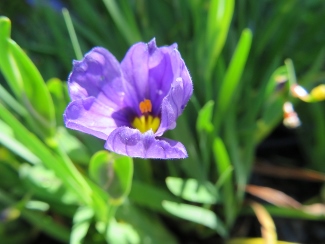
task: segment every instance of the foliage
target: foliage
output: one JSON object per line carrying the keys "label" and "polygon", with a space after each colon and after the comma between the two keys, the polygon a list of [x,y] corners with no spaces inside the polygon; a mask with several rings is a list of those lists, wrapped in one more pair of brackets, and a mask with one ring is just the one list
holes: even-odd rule
{"label": "foliage", "polygon": [[[277,238],[271,215],[301,219],[324,220],[324,215],[313,206],[324,201],[324,194],[319,193],[305,204],[294,205],[287,195],[285,204],[258,193],[258,188],[247,187],[252,173],[258,146],[285,118],[300,118],[302,124],[298,133],[307,164],[306,168],[313,169],[320,178],[324,172],[325,121],[324,110],[324,89],[320,84],[324,83],[325,37],[322,25],[325,9],[321,0],[299,1],[170,0],[148,1],[115,0],[87,1],[68,0],[64,1],[13,1],[0,5],[0,69],[2,76],[0,86],[0,174],[3,179],[0,186],[0,202],[2,218],[1,239],[7,243],[16,243],[37,238],[40,232],[64,243],[177,243],[190,234],[202,242],[211,238],[221,238],[232,243],[263,243],[263,239],[234,239],[231,231],[238,217],[254,212],[262,226],[263,238],[276,242]],[[121,60],[129,46],[138,41],[147,42],[156,36],[158,46],[177,43],[194,82],[194,95],[184,113],[178,120],[176,129],[169,132],[169,136],[181,141],[187,149],[189,158],[177,161],[161,161],[134,159],[103,151],[103,141],[63,128],[62,115],[68,101],[66,79],[71,69],[71,62],[95,46],[104,46]],[[246,191],[271,203],[275,206],[244,202]],[[297,107],[298,115],[294,110],[283,113],[284,102],[289,102]],[[306,94],[294,92],[298,86],[305,89]],[[268,190],[273,197],[277,193]]]}

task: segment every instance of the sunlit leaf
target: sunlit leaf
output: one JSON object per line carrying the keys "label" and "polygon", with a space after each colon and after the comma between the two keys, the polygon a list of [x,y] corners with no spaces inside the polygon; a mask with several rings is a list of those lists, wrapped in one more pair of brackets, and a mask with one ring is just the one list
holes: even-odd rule
{"label": "sunlit leaf", "polygon": [[6,17],[1,17],[0,22],[0,26],[3,30],[0,31],[4,35],[0,35],[0,52],[2,56],[0,60],[0,69],[4,75],[8,83],[19,100],[27,109],[34,120],[42,129],[42,133],[46,133],[45,136],[52,136],[54,133],[55,120],[54,113],[54,106],[51,98],[44,81],[38,70],[29,58],[19,46],[9,37],[10,33],[10,22]]}
{"label": "sunlit leaf", "polygon": [[136,244],[140,243],[140,239],[139,235],[132,226],[127,223],[119,222],[114,221],[116,220],[111,220],[107,230],[106,238],[109,243],[130,244]]}
{"label": "sunlit leaf", "polygon": [[[210,57],[210,63],[208,67],[211,69],[215,63],[223,48],[228,34],[229,28],[232,18],[235,4],[233,0],[212,0],[210,4],[207,21],[207,47],[209,47]],[[212,46],[212,51],[211,49]]]}
{"label": "sunlit leaf", "polygon": [[49,210],[50,206],[48,203],[41,201],[31,200],[27,202],[25,206],[27,209],[40,211],[44,212],[48,210]]}
{"label": "sunlit leaf", "polygon": [[27,110],[13,97],[0,83],[0,101],[2,101],[15,112],[21,116],[26,116],[27,112],[28,114]]}
{"label": "sunlit leaf", "polygon": [[50,202],[61,202],[68,205],[77,203],[77,200],[74,195],[70,192],[65,190],[60,179],[55,176],[54,172],[45,168],[42,165],[32,166],[24,164],[19,168],[19,174],[24,185],[29,188],[34,195],[46,200]]}
{"label": "sunlit leaf", "polygon": [[9,126],[2,121],[0,119],[0,129],[1,133],[0,140],[0,144],[1,144],[13,152],[17,155],[21,157],[25,160],[33,164],[37,164],[41,162],[39,158],[26,147],[16,139],[15,139],[13,131]]}
{"label": "sunlit leaf", "polygon": [[5,123],[9,124],[13,130],[15,137],[40,159],[45,166],[54,171],[57,176],[60,176],[60,178],[67,188],[78,196],[80,201],[87,203],[91,203],[91,198],[90,193],[92,191],[89,185],[85,180],[78,170],[77,170],[68,157],[57,148],[57,152],[61,153],[60,157],[55,156],[49,148],[40,140],[32,133],[19,121],[0,103],[0,117]]}
{"label": "sunlit leaf", "polygon": [[198,180],[194,179],[190,179],[184,180],[186,179],[171,177],[166,178],[166,183],[168,188],[173,194],[186,200],[198,203],[215,204],[218,200],[218,196],[214,187],[210,182],[199,182]]}
{"label": "sunlit leaf", "polygon": [[210,210],[200,207],[187,204],[175,203],[177,202],[164,201],[163,206],[167,212],[168,211],[171,214],[183,219],[199,224],[205,226],[214,230],[220,235],[224,237],[227,236],[227,231],[224,225],[220,219],[219,219],[215,213]]}
{"label": "sunlit leaf", "polygon": [[213,125],[211,122],[213,113],[214,101],[208,101],[202,108],[199,112],[196,124],[196,128],[199,133],[203,131],[207,132],[208,133],[212,131],[213,131]]}
{"label": "sunlit leaf", "polygon": [[94,213],[92,209],[87,207],[80,207],[76,212],[73,218],[73,225],[71,234],[70,239],[70,244],[77,244],[82,243],[82,242],[86,235],[93,217],[94,217]]}

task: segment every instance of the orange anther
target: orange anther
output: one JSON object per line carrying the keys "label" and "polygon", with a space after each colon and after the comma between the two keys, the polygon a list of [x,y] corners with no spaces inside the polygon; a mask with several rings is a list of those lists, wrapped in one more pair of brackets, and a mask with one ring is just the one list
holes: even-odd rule
{"label": "orange anther", "polygon": [[142,114],[147,113],[152,111],[152,105],[150,100],[148,99],[144,99],[141,103],[140,101],[139,107]]}

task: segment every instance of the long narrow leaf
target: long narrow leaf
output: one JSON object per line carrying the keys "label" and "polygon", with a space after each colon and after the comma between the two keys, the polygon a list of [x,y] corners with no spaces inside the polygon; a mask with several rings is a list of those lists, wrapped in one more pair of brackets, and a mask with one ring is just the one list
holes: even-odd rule
{"label": "long narrow leaf", "polygon": [[240,39],[234,54],[221,86],[218,97],[218,101],[215,112],[214,117],[214,121],[217,131],[220,124],[221,117],[222,119],[224,114],[227,110],[239,86],[238,85],[247,60],[247,59],[251,45],[252,39],[252,34],[250,30],[247,29],[243,31]]}
{"label": "long narrow leaf", "polygon": [[108,11],[112,17],[118,27],[124,36],[126,40],[129,44],[133,44],[141,40],[141,36],[137,29],[131,27],[134,27],[134,25],[130,25],[130,23],[126,22],[126,20],[118,7],[118,6],[115,0],[103,0],[104,3]]}
{"label": "long narrow leaf", "polygon": [[[227,226],[231,226],[234,219],[237,211],[236,208],[234,196],[235,196],[234,187],[232,179],[232,174],[231,176],[224,180],[224,184],[221,189],[222,189],[222,199],[225,210],[225,213]],[[226,172],[230,171],[229,170],[232,166],[231,162],[224,144],[221,138],[216,138],[213,144],[213,151],[215,159],[215,161],[218,171],[218,175],[221,176]]]}
{"label": "long narrow leaf", "polygon": [[21,143],[14,138],[14,134],[11,128],[6,124],[2,121],[0,119],[0,130],[1,134],[0,139],[0,144],[1,144],[13,152],[27,161],[33,164],[37,164],[40,163],[40,159]]}
{"label": "long narrow leaf", "polygon": [[210,54],[208,66],[208,74],[210,73],[224,46],[233,14],[235,4],[233,0],[213,0],[210,4],[208,15],[207,30],[207,44],[208,50]]}
{"label": "long narrow leaf", "polygon": [[[32,153],[33,153],[42,161],[44,165],[53,170],[57,175],[61,176],[61,178],[65,183],[67,187],[79,197],[82,202],[89,203],[90,201],[90,189],[88,185],[84,180],[78,171],[75,168],[72,172],[71,165],[69,169],[64,167],[65,163],[62,162],[62,158],[57,157],[52,154],[49,150],[35,135],[31,133],[0,103],[0,118],[8,124],[10,125],[14,132],[16,137],[19,141],[30,149]],[[80,192],[80,186],[84,190]]]}

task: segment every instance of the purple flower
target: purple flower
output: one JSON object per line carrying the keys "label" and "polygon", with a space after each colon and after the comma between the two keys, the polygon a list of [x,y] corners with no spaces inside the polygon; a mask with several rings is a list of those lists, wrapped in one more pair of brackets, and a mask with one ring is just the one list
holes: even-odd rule
{"label": "purple flower", "polygon": [[64,119],[66,127],[84,132],[106,140],[104,148],[117,153],[133,157],[166,159],[171,158],[186,158],[187,154],[185,147],[179,142],[161,137],[166,130],[175,129],[177,119],[182,113],[193,92],[193,85],[189,73],[175,43],[174,45],[157,48],[154,38],[148,44],[140,42],[131,47],[121,63],[106,49],[99,47],[94,48],[80,61],[74,61],[73,70],[69,77],[68,83],[70,96],[72,101],[68,106],[64,114]]}

